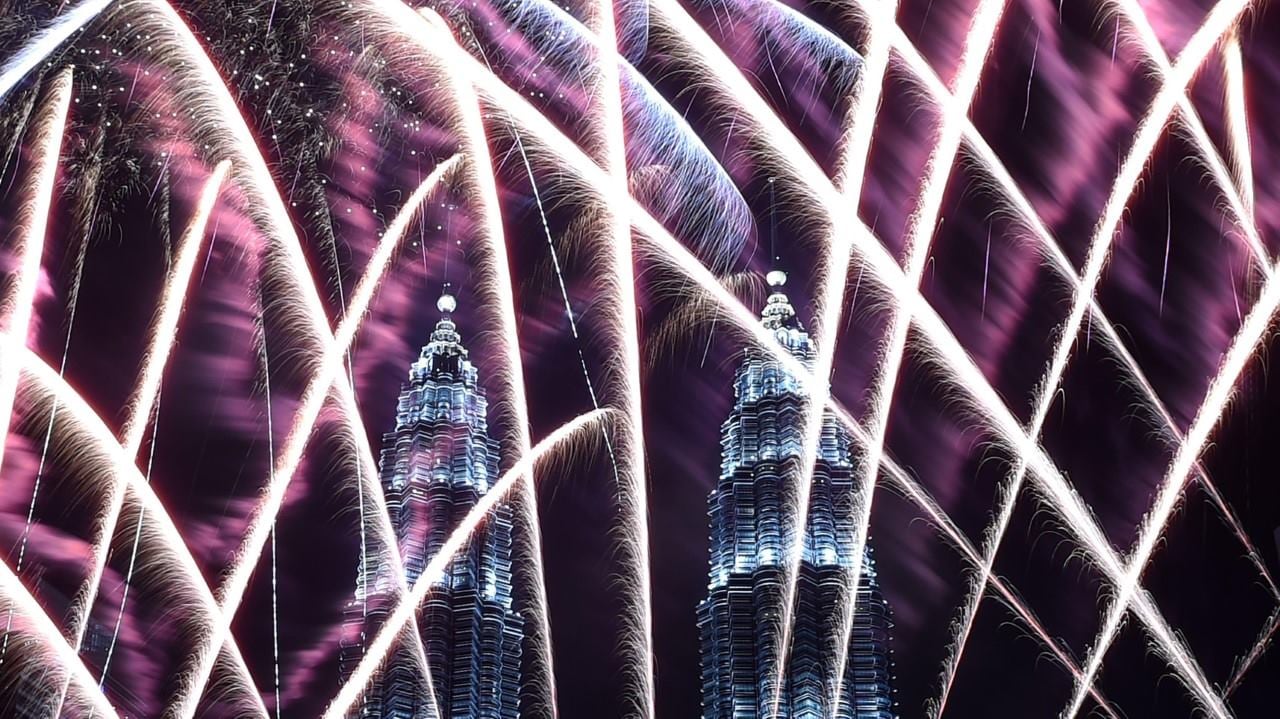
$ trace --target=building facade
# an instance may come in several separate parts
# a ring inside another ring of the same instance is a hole
[[[850,437],[829,413],[824,419],[813,480],[794,610],[791,646],[779,689],[778,657],[785,572],[795,530],[784,485],[799,473],[804,442],[803,411],[804,392],[798,379],[780,363],[753,349],[735,372],[735,404],[721,431],[722,459],[718,482],[709,499],[711,538],[708,594],[697,609],[701,649],[703,719],[893,719],[896,715],[891,691],[890,612],[881,592],[871,549],[855,557],[855,487]],[[815,359],[815,348],[782,290],[786,275],[775,271],[768,275],[772,290],[761,319],[779,342],[808,366]],[[839,626],[846,578],[857,562],[862,564],[852,635],[846,647]],[[846,658],[839,698],[834,700],[840,650]],[[780,690],[780,701],[774,714],[774,696]]]
[[[427,688],[407,647],[400,647],[374,679],[353,715],[368,719],[516,719],[520,708],[520,669],[524,634],[522,619],[514,606],[512,571],[512,516],[510,506],[501,503],[429,594],[419,614],[419,626],[436,702],[433,707]],[[488,435],[486,395],[452,318],[457,302],[447,293],[437,303],[442,316],[418,360],[412,364],[398,400],[395,430],[384,434],[380,462],[380,477],[403,561],[407,584],[413,585],[459,523],[498,479],[498,444]],[[362,658],[369,628],[377,627],[390,611],[393,579],[367,552],[357,579],[356,593],[347,608],[349,630],[345,634],[339,658],[344,681]]]

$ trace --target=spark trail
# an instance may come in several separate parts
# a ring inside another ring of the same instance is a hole
[[[574,446],[570,443],[590,435],[610,419],[617,418],[619,413],[610,407],[585,413],[562,425],[534,446],[499,478],[462,520],[424,569],[407,596],[401,598],[376,636],[356,669],[323,714],[324,719],[342,719],[360,696],[373,674],[385,660],[396,638],[412,618],[434,585],[439,582],[454,557],[460,552],[498,503],[504,501],[522,478],[531,476],[537,461],[552,453]]]
[[[1239,188],[1244,209],[1252,222],[1255,209],[1255,198],[1243,62],[1239,37],[1234,35],[1223,45],[1224,72],[1226,80],[1226,105],[1229,130],[1230,148],[1236,183]]]
[[[50,652],[56,661],[50,663],[66,673],[66,681],[74,684],[92,711],[99,712],[105,717],[120,717],[102,692],[85,664],[76,651],[70,646],[33,596],[28,592],[12,569],[4,562],[0,562],[0,595],[10,606],[8,611],[15,611],[29,623],[46,651]]]
[[[37,157],[18,219],[19,243],[13,250],[19,257],[16,276],[11,283],[11,289],[0,304],[0,319],[4,324],[4,334],[0,338],[0,412],[5,418],[3,427],[7,435],[13,424],[13,408],[19,377],[19,365],[13,358],[19,357],[26,345],[34,306],[50,213],[56,188],[58,163],[69,110],[72,85],[72,71],[68,69],[59,74],[51,84],[39,114],[35,130],[33,153]],[[38,473],[20,545],[16,571],[21,572],[40,482]],[[0,648],[0,664],[5,660],[14,609],[10,607]],[[0,468],[3,463],[6,442],[0,440]]]
[[[9,93],[28,73],[42,62],[67,40],[103,11],[114,0],[87,0],[61,16],[50,26],[36,36],[0,69],[0,102],[4,99]]]
[[[604,312],[613,319],[608,324],[622,364],[607,375],[610,404],[622,406],[627,420],[615,430],[625,458],[618,469],[619,554],[623,569],[626,612],[623,619],[626,626],[621,646],[628,656],[627,679],[634,692],[634,716],[652,719],[655,705],[652,633],[652,600],[646,468],[642,410],[639,336],[632,241],[628,204],[606,204],[600,209],[605,215],[601,232],[604,249]],[[592,21],[597,38],[598,90],[594,95],[591,110],[599,116],[591,125],[598,128],[600,165],[605,169],[612,196],[629,195],[629,189],[617,31],[613,0],[599,0],[593,5]]]
[[[411,196],[383,235],[354,292],[345,316],[303,393],[295,421],[271,470],[271,481],[246,530],[245,539],[227,578],[220,606],[222,614],[221,620],[197,655],[192,682],[179,690],[177,705],[193,706],[210,678],[217,649],[230,634],[230,626],[255,566],[265,546],[290,484],[301,462],[302,456],[329,390],[342,375],[346,352],[361,324],[383,275],[389,266],[401,239],[426,199],[449,173],[459,164],[460,157],[456,155],[438,165]],[[391,532],[387,551],[388,555],[398,555],[398,547]],[[404,575],[397,561],[388,557],[398,576]],[[425,656],[420,656],[426,681],[430,683],[430,674],[426,671]],[[375,516],[388,517],[385,508],[379,508]]]
[[[20,368],[13,358],[19,357],[25,348],[32,316],[51,210],[56,189],[59,160],[71,99],[72,71],[68,69],[60,73],[51,84],[44,104],[36,121],[33,152],[36,161],[17,220],[19,243],[13,250],[19,259],[11,290],[0,306],[0,317],[4,322],[4,333],[0,340],[0,410],[6,432],[12,427],[14,402]],[[4,443],[0,442],[0,466],[4,465]]]
[[[162,554],[153,559],[175,568],[177,577],[192,591],[204,615],[201,619],[211,626],[219,612],[213,595],[194,559],[167,511],[134,463],[134,458],[128,455],[102,419],[72,387],[58,373],[31,350],[23,350],[21,368],[27,382],[46,393],[46,400],[64,412],[67,420],[61,429],[84,439],[84,447],[101,454],[109,470],[101,476],[101,481],[109,484],[107,491],[113,492],[116,485],[124,484],[135,500],[155,521],[151,526]],[[225,647],[240,688],[250,696],[249,706],[242,710],[265,719],[267,715],[259,697],[252,689],[253,683],[237,644],[232,638]]]

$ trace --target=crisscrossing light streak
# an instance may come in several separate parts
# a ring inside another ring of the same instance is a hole
[[[621,71],[636,72],[618,53],[617,9],[611,0],[600,0],[586,28],[565,23],[595,47],[599,92],[590,101],[600,138],[587,152],[461,48],[438,16],[425,19],[396,0],[374,0],[352,12],[401,24],[402,32],[370,33],[372,43],[400,43],[441,61],[428,70],[446,75],[464,156],[444,161],[417,189],[387,230],[336,331],[331,333],[290,216],[225,80],[181,17],[167,3],[143,0],[152,16],[129,15],[154,32],[199,111],[197,133],[211,137],[211,155],[232,160],[218,166],[173,271],[123,436],[117,440],[75,391],[24,346],[65,119],[69,78],[60,75],[53,86],[61,114],[43,111],[38,154],[16,281],[6,306],[5,360],[0,366],[0,408],[9,423],[21,367],[32,384],[69,409],[70,427],[110,459],[108,528],[94,546],[104,556],[120,505],[130,496],[155,520],[148,527],[186,591],[196,592],[207,636],[170,708],[181,719],[193,716],[219,652],[228,651],[251,713],[266,714],[229,629],[326,396],[333,392],[341,406],[344,428],[356,441],[362,497],[373,497],[372,520],[393,565],[399,560],[344,358],[399,240],[422,201],[447,174],[464,166],[471,198],[481,209],[481,291],[494,298],[503,360],[499,393],[511,403],[515,463],[453,534],[414,588],[404,586],[393,616],[326,714],[336,719],[352,705],[399,635],[418,642],[413,612],[495,503],[514,496],[521,505],[535,563],[541,552],[533,500],[533,469],[539,457],[610,425],[624,452],[619,519],[630,608],[624,640],[632,713],[647,719],[654,713],[652,617],[635,270],[636,254],[649,253],[711,297],[733,325],[800,377],[808,393],[805,451],[793,510],[802,530],[821,417],[830,408],[864,451],[858,542],[863,543],[878,471],[935,522],[978,573],[958,622],[955,650],[945,662],[936,714],[941,715],[977,609],[989,583],[1072,674],[1076,690],[1065,714],[1078,713],[1088,695],[1115,716],[1092,682],[1125,613],[1132,608],[1201,708],[1219,718],[1231,712],[1139,581],[1189,477],[1197,473],[1274,594],[1276,584],[1198,460],[1280,303],[1280,284],[1256,225],[1243,63],[1235,26],[1248,0],[1221,0],[1172,65],[1136,1],[1105,0],[1127,18],[1162,83],[1123,163],[1094,234],[1081,277],[967,114],[1005,5],[999,0],[979,2],[956,78],[948,90],[895,23],[895,3],[853,0],[868,16],[867,57],[834,181],[827,175],[738,67],[676,0],[652,0],[652,22],[662,46],[678,50],[676,61],[759,136],[749,152],[799,183],[805,208],[821,219],[826,240],[815,312],[819,358],[815,369],[801,366],[629,190]],[[317,365],[264,497],[216,600],[135,462],[158,389],[204,226],[224,173],[246,194],[300,324],[307,357]],[[1094,298],[1122,214],[1164,127],[1176,110],[1240,228],[1267,284],[1233,340],[1185,437]],[[585,194],[604,210],[590,247],[601,259],[613,358],[618,362],[605,409],[580,415],[534,446],[530,440],[513,286],[482,106],[504,114],[530,143],[590,189]],[[1022,426],[919,289],[947,182],[965,143],[1073,292],[1071,312],[1061,329],[1028,426]],[[1166,427],[1178,450],[1129,557],[1116,554],[1095,518],[1039,443],[1039,434],[1087,315],[1140,388],[1143,403]],[[981,554],[919,485],[884,451],[885,429],[911,326],[919,330],[924,350],[1017,458]],[[1116,591],[1084,668],[1052,637],[1008,584],[991,570],[1027,472]],[[908,260],[902,268],[856,214],[883,76],[893,58],[904,64],[943,116],[908,231]],[[832,354],[852,260],[893,308],[869,418],[861,425],[830,395]],[[30,623],[78,693],[94,683],[75,653],[86,619],[75,620],[75,642],[63,642],[12,570],[0,572],[0,594]],[[1217,46],[1223,46],[1231,168],[1212,144],[1186,88]],[[36,39],[0,76],[0,96],[108,3],[90,0]],[[549,709],[556,710],[541,565],[532,570]],[[778,711],[796,579],[791,570],[772,705]],[[1270,621],[1226,691],[1234,687],[1276,629]],[[100,693],[88,692],[96,713],[113,714]],[[794,18],[800,13],[767,0],[765,7]],[[420,644],[414,652],[426,681],[431,679]],[[837,671],[831,703],[839,701],[843,671]],[[851,601],[841,627],[847,634],[855,608]],[[103,574],[99,566],[90,581],[91,598]]]

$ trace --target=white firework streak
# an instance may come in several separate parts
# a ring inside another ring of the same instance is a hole
[[[40,64],[64,42],[105,9],[113,0],[88,0],[61,16],[49,27],[37,35],[8,62],[0,70],[0,100],[4,99],[8,94],[29,72]]]
[[[1223,694],[1228,697],[1237,689],[1245,675],[1265,652],[1275,634],[1280,627],[1280,607],[1277,607],[1264,625],[1258,637],[1250,651],[1239,661],[1238,668],[1234,671]]]
[[[407,596],[402,597],[380,629],[360,663],[323,714],[324,719],[341,719],[360,696],[373,674],[385,660],[395,639],[412,619],[434,584],[439,582],[456,555],[462,550],[493,509],[513,491],[520,480],[532,474],[535,465],[543,457],[599,429],[607,419],[620,416],[618,410],[603,408],[584,413],[557,428],[534,446],[499,478],[467,514],[428,563]]]
[[[254,562],[246,559],[261,556],[290,484],[300,465],[304,451],[329,391],[339,382],[346,382],[343,370],[346,353],[360,326],[383,276],[390,265],[400,241],[427,197],[460,162],[460,156],[456,155],[438,164],[410,197],[384,233],[353,294],[345,315],[303,393],[295,420],[286,438],[279,457],[274,461],[271,480],[264,497],[255,510],[245,533],[245,539],[225,583],[220,604],[222,610],[220,620],[197,655],[195,675],[192,682],[180,689],[175,699],[178,706],[194,706],[210,677],[217,649],[230,634],[230,626],[254,568]],[[386,552],[395,574],[403,578],[403,569],[398,560],[398,546],[393,540]],[[375,509],[375,517],[386,519],[389,530],[389,516],[384,505]],[[418,655],[428,686],[431,681],[424,654]],[[435,702],[433,690],[430,699]]]
[[[10,290],[0,305],[0,318],[4,323],[4,334],[0,341],[0,416],[4,417],[4,428],[7,432],[12,424],[13,405],[19,377],[19,366],[15,360],[25,348],[34,307],[50,213],[56,189],[59,158],[71,99],[72,71],[68,69],[59,74],[50,86],[48,96],[40,112],[35,130],[33,154],[37,158],[17,220],[18,246],[14,249],[20,260]],[[4,465],[4,443],[0,442],[0,466]]]
[[[137,467],[100,416],[87,403],[83,396],[70,386],[61,375],[31,350],[23,350],[21,368],[28,381],[50,395],[50,401],[69,417],[68,430],[84,436],[88,446],[100,448],[110,466],[110,481],[114,484],[123,483],[140,507],[156,521],[150,529],[159,533],[161,547],[172,552],[173,556],[164,559],[176,567],[179,578],[195,593],[211,627],[219,613],[216,601],[198,566],[167,511]],[[240,681],[259,711],[258,716],[267,717],[238,647],[233,638],[225,648]]]
[[[1111,582],[1119,584],[1124,576],[1121,560],[1089,511],[1041,447],[1030,438],[930,304],[912,287],[906,287],[901,269],[871,232],[859,222],[854,224],[856,248],[869,263],[873,278],[904,303],[910,303],[913,317],[932,349],[927,357],[947,372],[954,386],[969,397],[998,436],[1013,452],[1029,457],[1033,473],[1048,500]],[[434,35],[429,25],[413,39],[425,53],[446,53],[451,69],[465,73],[489,100],[517,118],[556,153],[559,159],[582,174],[586,187],[596,190],[609,187],[601,169],[520,96],[466,55],[449,54],[448,49],[426,41]],[[1209,706],[1220,702],[1193,658],[1172,631],[1147,593],[1141,592],[1136,595],[1138,616],[1148,627],[1162,651],[1201,703]],[[706,269],[632,198],[611,198],[616,203],[631,202],[633,223],[666,254],[674,258],[681,271],[690,274]],[[784,156],[779,163],[791,171],[809,170],[800,176],[823,203],[823,209],[834,215],[839,204],[830,197],[834,190],[829,181],[816,181],[812,176],[817,170],[802,152]],[[809,375],[795,358],[771,342],[769,351],[806,382]],[[791,148],[795,139],[784,133],[768,133],[772,147]],[[752,115],[765,129],[780,121],[774,114]],[[759,102],[759,96],[736,98],[742,106]],[[754,316],[746,330],[763,332]],[[392,17],[411,25],[409,17]]]
[[[1256,207],[1247,112],[1245,77],[1239,37],[1233,34],[1223,46],[1224,73],[1226,80],[1226,104],[1231,156],[1236,182],[1239,188],[1244,208],[1249,214],[1251,222]]]
[[[69,645],[35,598],[29,592],[6,562],[0,562],[0,594],[10,606],[10,611],[15,611],[26,619],[44,647],[57,660],[51,664],[55,667],[61,667],[66,673],[68,682],[74,683],[94,712],[100,712],[107,717],[119,716],[98,687],[97,683],[77,651]]]
[[[127,452],[135,455],[140,446],[159,391],[165,367],[176,342],[178,322],[186,300],[191,279],[203,240],[208,220],[217,201],[221,186],[231,168],[231,162],[224,160],[217,165],[202,190],[194,216],[180,240],[178,255],[165,285],[138,383],[130,403],[130,410],[122,431],[122,444]]]
[[[1190,58],[1192,64],[1176,75],[1140,8],[1121,1],[1118,7],[1133,23],[1152,62],[1160,69],[1165,80],[1160,96],[1170,108],[1151,121],[1145,144],[1139,145],[1140,133],[1129,160],[1133,179],[1123,186],[1131,190],[1154,146],[1175,101],[1206,162],[1245,231],[1252,253],[1270,277],[1266,252],[1253,226],[1251,213],[1245,210],[1232,180],[1185,94],[1187,84],[1204,61],[1204,57]],[[1175,441],[1183,439],[1172,417],[1096,303],[1093,290],[1099,278],[1113,235],[1128,196],[1127,190],[1121,198],[1112,197],[1114,219],[1106,231],[1107,243],[1095,256],[1093,246],[1090,251],[1097,268],[1087,261],[1084,280],[1078,280],[1056,242],[1051,243],[1055,263],[1072,281],[1076,303],[1061,336],[1053,362],[1041,387],[1030,432],[1034,436],[1038,436],[1070,356],[1070,351],[1086,310],[1101,320],[1107,345],[1120,355],[1127,370],[1133,375],[1151,407],[1162,420]],[[987,531],[987,559],[969,594],[953,646],[955,650],[945,670],[938,714],[942,712],[1000,544],[1007,529],[1026,469],[1026,464],[1020,460],[1010,483],[1002,492],[998,519]],[[1197,461],[1197,467],[1204,487],[1227,521],[1274,595],[1277,590],[1269,571],[1235,515]],[[1207,53],[1221,33],[1206,32]],[[1031,223],[1038,233],[1042,225],[1036,217]],[[1015,203],[1020,205],[1024,199],[1019,192]],[[1077,690],[1076,701],[1084,701]],[[1086,297],[1090,307],[1081,306]]]
[[[527,456],[531,450],[527,397],[515,310],[513,283],[496,180],[496,171],[490,151],[479,101],[471,84],[456,74],[448,73],[459,116],[459,132],[466,156],[466,178],[475,193],[482,217],[482,246],[488,250],[483,259],[489,267],[479,275],[493,281],[485,285],[486,292],[495,295],[501,329],[498,335],[505,364],[497,379],[502,389],[501,396],[509,398],[517,456]],[[530,590],[528,614],[537,622],[542,641],[539,645],[541,669],[546,672],[544,700],[554,719],[558,714],[555,692],[554,666],[542,554],[541,532],[538,515],[535,479],[531,471],[521,482],[515,505],[522,513],[527,535],[527,553],[533,564],[530,574],[534,583]],[[436,24],[444,34],[454,35],[442,18],[425,8],[419,11],[427,20]]]
[[[626,625],[622,646],[630,661],[626,671],[628,683],[633,685],[634,716],[652,719],[655,706],[652,640],[652,599],[645,454],[643,430],[639,338],[629,206],[609,203],[602,208],[608,226],[601,231],[606,248],[604,267],[605,311],[616,315],[611,323],[622,366],[606,375],[616,395],[611,404],[622,403],[627,420],[614,431],[625,452],[624,462],[617,466],[620,559],[625,565],[624,602],[634,610],[623,617]],[[599,155],[610,182],[610,196],[629,195],[629,187],[614,0],[599,0],[593,4],[592,18],[596,34],[600,86],[591,99],[600,118],[593,124],[600,129]]]
[[[222,184],[230,168],[230,162],[224,161],[217,166],[203,187],[196,209],[182,237],[178,257],[165,284],[139,380],[122,433],[124,451],[132,460],[136,457],[159,391],[165,367],[175,343],[178,323],[209,218],[217,201]],[[109,496],[108,506],[93,544],[94,560],[87,582],[83,604],[79,604],[70,621],[74,636],[72,645],[78,652],[82,646],[93,606],[96,601],[105,571],[111,545],[125,500],[126,482],[114,482]],[[140,542],[145,509],[140,512],[124,588],[126,598]],[[253,681],[245,666],[241,679],[251,688]],[[67,687],[64,681],[56,706],[60,709]],[[125,606],[123,598],[119,609],[122,617]]]

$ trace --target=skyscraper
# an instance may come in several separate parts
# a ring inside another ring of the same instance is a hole
[[[411,587],[459,523],[498,479],[498,446],[488,433],[486,396],[451,316],[457,305],[453,296],[445,293],[436,305],[442,314],[429,341],[411,367],[397,405],[395,429],[384,435],[380,461],[380,476],[404,565],[407,582]],[[431,707],[410,655],[403,648],[388,661],[369,687],[357,715],[371,719],[515,719],[519,714],[523,620],[513,606],[511,508],[501,504],[432,590],[418,616],[437,706]],[[387,599],[393,579],[368,556],[364,561],[348,611],[351,625],[365,626],[367,615],[389,612]],[[347,631],[339,660],[345,678],[364,653],[364,634]]]
[[[722,456],[719,480],[709,499],[711,548],[708,596],[697,606],[701,648],[703,719],[756,719],[773,715],[786,562],[791,553],[795,519],[786,508],[787,481],[799,473],[804,442],[801,383],[781,363],[752,349],[735,373],[735,404],[721,431]],[[786,719],[894,719],[890,685],[892,665],[888,647],[891,616],[880,590],[871,549],[860,558],[855,556],[855,486],[849,436],[828,413],[823,422],[799,569],[791,642],[777,716]],[[762,321],[784,347],[809,366],[815,358],[815,347],[782,289],[786,275],[774,270],[767,278],[773,290],[763,311]],[[863,563],[851,640],[843,648],[838,626],[844,581],[857,562]],[[847,656],[840,698],[831,707],[840,650]]]

